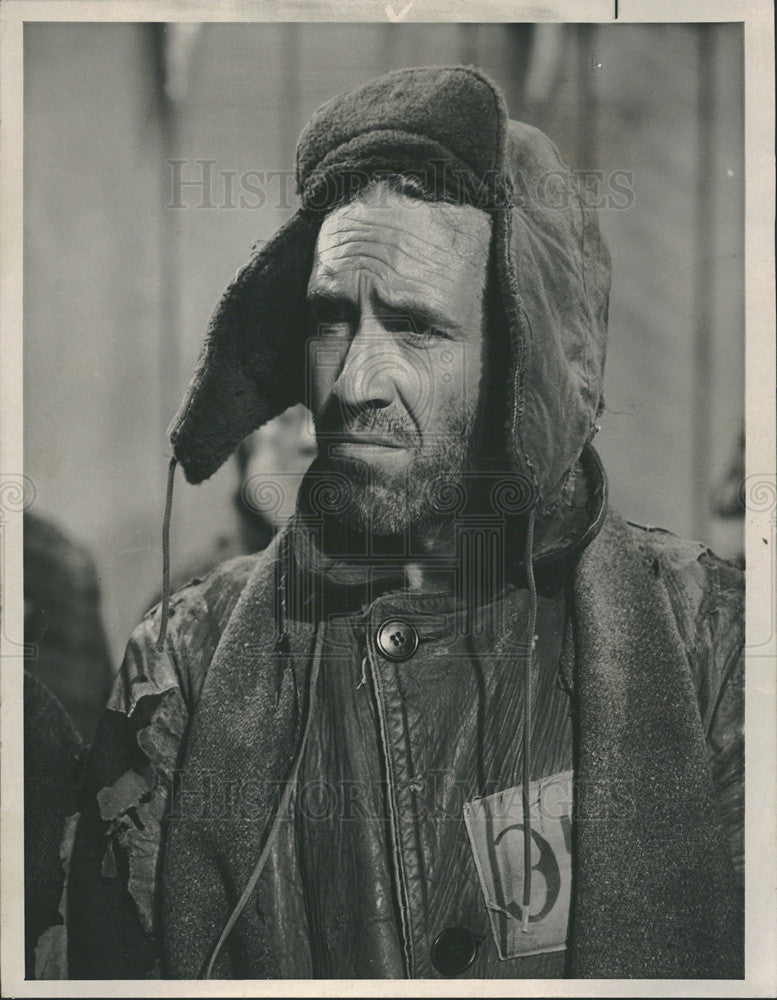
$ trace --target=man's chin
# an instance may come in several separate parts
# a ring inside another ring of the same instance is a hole
[[[402,533],[418,519],[420,503],[418,476],[412,476],[412,462],[406,449],[382,449],[397,453],[387,457],[383,456],[369,461],[349,453],[335,453],[323,458],[319,457],[310,470],[313,474],[308,493],[308,503],[313,512],[336,518],[346,528],[366,534],[393,535]]]
[[[380,490],[394,489],[401,494],[410,483],[413,464],[413,456],[409,450],[402,448],[391,448],[380,446],[353,446],[349,445],[330,450],[326,457],[319,456],[315,463],[315,469],[325,476],[329,473],[334,478],[344,477],[356,489],[374,488]]]

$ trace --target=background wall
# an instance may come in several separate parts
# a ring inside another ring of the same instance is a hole
[[[721,520],[712,511],[711,494],[735,454],[743,409],[743,60],[741,29],[735,25],[216,25],[48,24],[25,25],[25,471],[38,485],[37,511],[90,550],[97,566],[107,636],[116,668],[130,630],[161,586],[161,520],[168,449],[164,433],[190,376],[213,305],[256,241],[268,239],[294,208],[293,189],[268,185],[265,204],[249,193],[247,208],[238,203],[247,171],[290,171],[299,128],[321,102],[390,68],[427,63],[478,63],[505,89],[511,114],[547,130],[573,168],[605,171],[604,193],[613,170],[632,172],[628,208],[603,208],[600,218],[614,258],[605,418],[597,443],[610,476],[612,501],[627,518],[698,537],[729,557],[741,551],[741,522]],[[236,465],[232,462],[197,490],[178,480],[173,519],[173,571],[226,543],[235,530]],[[177,180],[200,180],[210,172],[209,185],[175,187]]]

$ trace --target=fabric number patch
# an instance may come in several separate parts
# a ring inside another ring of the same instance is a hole
[[[532,835],[532,873],[528,932],[522,932],[524,867],[524,832],[521,785],[464,804],[464,816],[499,958],[504,959],[562,950],[566,947],[571,901],[571,852],[572,770],[553,775],[530,784]]]

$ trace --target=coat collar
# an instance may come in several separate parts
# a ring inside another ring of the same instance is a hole
[[[280,605],[283,619],[278,630],[285,631],[289,620],[313,622],[329,614],[356,609],[384,591],[408,589],[404,574],[405,554],[371,555],[368,542],[345,535],[338,544],[352,547],[349,557],[322,547],[323,519],[311,513],[310,504],[301,498],[293,521],[282,534],[279,549],[284,577]],[[536,573],[555,584],[597,535],[605,517],[608,481],[598,455],[589,443],[552,508],[541,513],[536,524],[533,563]],[[517,484],[507,475],[490,489],[491,506],[478,512],[478,517],[460,517],[460,533],[493,530],[499,539],[499,558],[506,563],[507,578],[519,586],[526,585],[523,561],[525,541],[524,520],[510,508]],[[480,547],[462,546],[461,561],[440,560],[440,565],[459,577],[467,575],[480,580],[485,574]],[[299,495],[320,494],[336,485],[332,477],[313,466]],[[477,564],[467,567],[467,552]],[[461,587],[462,592],[484,589]]]

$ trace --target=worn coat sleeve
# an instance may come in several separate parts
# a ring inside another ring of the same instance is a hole
[[[685,542],[654,529],[652,535],[659,548],[654,571],[663,574],[686,649],[698,699],[700,718],[706,738],[710,771],[718,807],[718,816],[740,885],[744,885],[744,641],[745,580],[742,570],[696,543]]]
[[[188,715],[182,688],[168,650],[156,653],[153,616],[148,616],[133,633],[86,762],[80,798],[81,811],[70,864],[68,906],[68,957],[70,978],[137,978],[156,974],[157,944],[154,884],[164,816],[170,800],[177,758]]]
[[[696,654],[700,662],[700,673],[710,679],[701,702],[702,718],[705,728],[710,758],[710,766],[719,807],[719,813],[740,885],[744,885],[744,584],[743,575],[739,569],[708,554],[705,558],[708,568],[709,578],[698,620]]]
[[[79,803],[80,813],[69,869],[68,912],[68,961],[70,978],[138,978],[162,976],[159,913],[158,871],[166,821],[175,807],[177,770],[188,725],[209,665],[225,624],[255,563],[254,557],[242,557],[222,564],[203,580],[196,580],[172,596],[166,646],[158,652],[156,642],[160,621],[158,608],[151,611],[133,633],[86,761]]]

